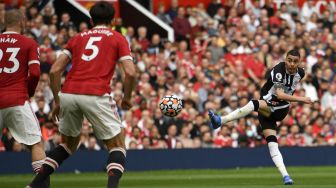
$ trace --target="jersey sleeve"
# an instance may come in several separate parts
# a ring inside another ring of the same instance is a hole
[[[74,47],[76,37],[74,37],[70,39],[67,44],[65,48],[62,52],[67,55],[71,60],[72,58],[72,54]]]
[[[40,64],[39,59],[39,48],[36,42],[35,41],[31,41],[28,50],[28,65],[34,64],[38,64],[38,65]]]
[[[40,68],[39,53],[39,49],[37,43],[34,41],[32,41],[28,48],[28,57],[29,75],[27,79],[27,84],[29,98],[30,97],[34,96],[35,90],[39,81],[40,75]]]
[[[130,48],[126,39],[124,36],[120,35],[119,39],[120,39],[118,44],[119,48],[118,49],[118,60],[119,62],[125,60],[130,60],[132,61],[133,59],[131,55]]]
[[[304,78],[305,74],[305,72],[303,68],[298,68],[298,72],[301,78],[300,80]]]

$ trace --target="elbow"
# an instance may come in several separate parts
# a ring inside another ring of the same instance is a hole
[[[283,93],[279,92],[276,92],[276,95],[279,100],[283,100],[284,98],[283,97]]]

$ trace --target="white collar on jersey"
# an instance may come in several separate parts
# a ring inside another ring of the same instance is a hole
[[[109,28],[105,25],[98,25],[94,27],[94,29],[97,28]]]
[[[12,31],[7,31],[5,32],[1,33],[3,34],[20,34],[18,32]]]

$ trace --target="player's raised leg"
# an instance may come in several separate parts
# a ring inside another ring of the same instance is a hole
[[[209,109],[209,114],[208,114],[211,121],[211,127],[212,129],[216,129],[220,127],[224,124],[231,121],[236,120],[240,118],[244,117],[248,115],[254,111],[269,111],[269,110],[265,101],[261,100],[251,100],[251,101],[241,108],[239,108],[228,114],[224,116],[220,116],[210,110]]]
[[[264,135],[268,144],[270,155],[275,165],[278,169],[280,173],[281,173],[283,177],[283,181],[285,185],[290,185],[294,184],[294,182],[289,175],[286,169],[281,152],[280,153],[279,147],[277,142],[276,131],[271,129],[267,129],[263,130],[263,132]]]

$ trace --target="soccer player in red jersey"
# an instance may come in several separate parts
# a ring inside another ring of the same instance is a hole
[[[25,28],[25,18],[19,10],[11,10],[5,13],[5,17],[6,31],[0,35],[0,135],[3,128],[7,127],[13,136],[15,140],[28,146],[32,154],[32,164],[33,170],[37,173],[40,169],[46,156],[44,150],[43,144],[41,142],[41,135],[40,126],[35,115],[32,110],[28,101],[29,97],[33,96],[40,77],[40,64],[38,56],[38,46],[35,41],[20,34]],[[48,179],[41,187],[49,187]]]
[[[59,118],[59,131],[61,132],[64,142],[48,154],[41,172],[40,171],[29,186],[34,188],[39,186],[63,161],[76,151],[79,141],[83,118],[84,115],[92,124],[95,135],[98,139],[103,140],[109,151],[109,156],[107,162],[108,188],[117,188],[124,170],[126,155],[124,140],[124,130],[122,127],[121,120],[117,112],[115,102],[110,96],[111,89],[109,84],[115,69],[116,63],[120,64],[125,74],[124,83],[124,95],[121,106],[125,111],[131,108],[131,94],[134,87],[135,79],[135,66],[132,60],[128,43],[124,37],[119,33],[110,29],[108,26],[114,16],[114,9],[111,4],[104,2],[98,2],[90,9],[90,13],[94,28],[88,31],[85,31],[70,39],[66,48],[52,67],[50,72],[51,88],[54,95],[56,106],[53,112],[53,117]],[[62,90],[61,87],[61,74],[70,60],[72,61],[72,68],[66,77]]]

